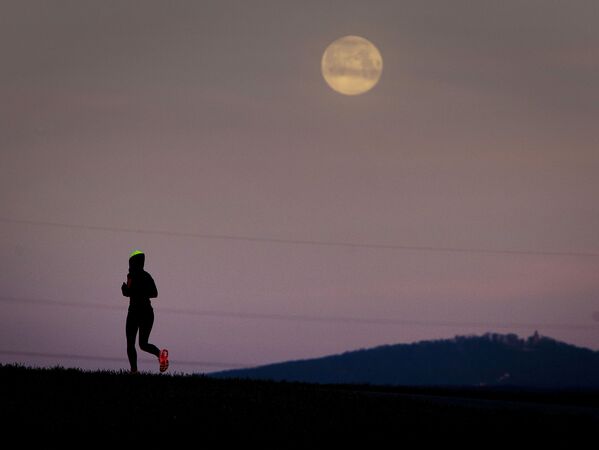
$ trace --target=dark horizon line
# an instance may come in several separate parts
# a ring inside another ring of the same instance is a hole
[[[128,362],[128,358],[122,357],[95,356],[67,353],[35,352],[30,351],[8,350],[0,349],[0,354],[12,356],[26,356],[48,358],[58,358],[78,360],[104,361],[111,362]],[[238,363],[203,361],[176,360],[176,364],[198,366],[226,367],[233,368],[243,368],[256,367],[254,365]],[[154,363],[157,361],[146,358],[141,358],[139,362],[146,363]]]

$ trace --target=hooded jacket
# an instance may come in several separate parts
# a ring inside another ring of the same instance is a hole
[[[150,274],[143,269],[145,256],[142,252],[129,257],[129,271],[127,275],[127,284],[123,283],[121,288],[123,296],[130,297],[129,309],[137,309],[151,307],[150,298],[156,298],[158,294],[156,286],[154,281]]]

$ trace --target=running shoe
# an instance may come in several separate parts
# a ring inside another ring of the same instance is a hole
[[[160,368],[160,372],[163,372],[167,370],[169,365],[168,355],[168,351],[167,349],[163,349],[160,354],[159,359]]]

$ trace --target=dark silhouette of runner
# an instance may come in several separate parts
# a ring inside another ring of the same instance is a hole
[[[154,314],[150,299],[158,296],[156,284],[150,274],[143,269],[145,258],[144,253],[139,250],[134,250],[129,257],[129,271],[127,275],[127,283],[123,283],[121,287],[122,295],[130,298],[126,325],[127,353],[132,373],[137,373],[137,354],[135,346],[136,335],[139,329],[139,345],[142,350],[156,356],[159,360],[160,373],[168,369],[168,349],[159,350],[155,345],[148,342],[154,319]]]

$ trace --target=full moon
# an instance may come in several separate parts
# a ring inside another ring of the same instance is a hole
[[[324,79],[333,90],[346,95],[356,95],[364,93],[373,88],[378,82],[382,73],[383,63],[381,54],[375,46],[365,38],[350,35],[337,39],[327,47],[322,57],[321,66]]]

